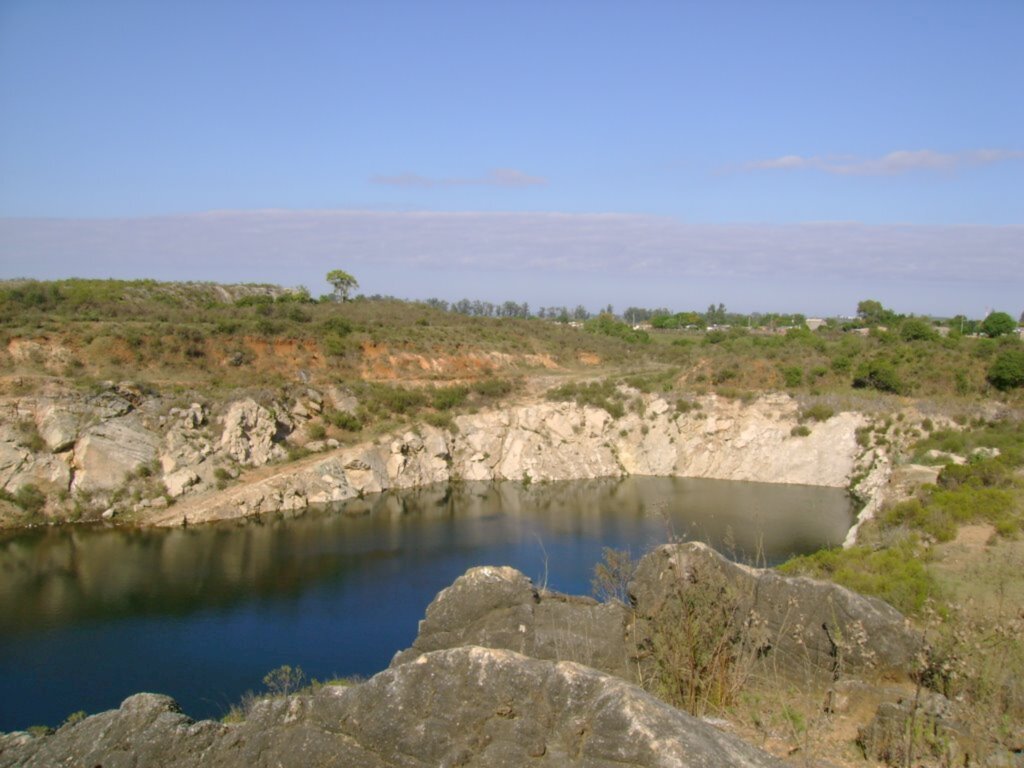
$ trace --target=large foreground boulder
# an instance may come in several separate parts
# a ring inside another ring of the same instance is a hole
[[[427,654],[353,687],[326,686],[313,695],[267,700],[256,705],[245,722],[235,725],[190,721],[169,698],[143,693],[125,700],[120,709],[95,715],[40,739],[17,733],[0,737],[0,766],[80,765],[178,767],[322,766],[419,768],[470,765],[517,768],[521,766],[591,766],[595,768],[727,766],[756,768],[781,765],[776,759],[711,726],[661,702],[627,682],[574,663],[541,661],[503,650],[467,647]]]

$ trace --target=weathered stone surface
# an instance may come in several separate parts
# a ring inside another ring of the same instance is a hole
[[[193,468],[205,461],[206,457],[212,453],[212,446],[198,430],[175,425],[170,428],[165,434],[163,448],[160,458],[161,467],[166,475],[179,470]]]
[[[172,473],[164,477],[164,483],[168,493],[173,499],[181,496],[191,487],[197,484],[200,480],[199,476],[193,471],[187,468],[183,468]]]
[[[144,693],[127,699],[119,710],[102,713],[38,739],[15,733],[0,738],[0,766],[102,765],[108,768],[124,765],[167,766],[365,766],[369,768],[421,768],[472,764],[497,768],[524,766],[590,766],[594,768],[724,766],[757,768],[782,765],[776,759],[711,726],[657,700],[627,682],[574,663],[542,661],[504,650],[469,647],[431,653],[379,674],[363,684],[346,688],[326,686],[314,695],[264,701],[254,707],[245,723],[234,725],[191,721],[167,698]]]
[[[438,595],[427,609],[412,648],[396,655],[391,666],[409,662],[425,652],[468,645],[508,649],[539,659],[574,661],[628,679],[633,679],[626,640],[627,608],[618,604],[601,604],[589,598],[567,596],[537,590],[527,577],[513,568],[488,566],[471,569]]]
[[[250,398],[232,404],[224,417],[224,429],[221,440],[221,448],[236,461],[247,466],[261,466],[284,455],[283,449],[275,443],[279,428],[277,420],[271,412]]]
[[[624,472],[606,435],[589,433],[586,424],[607,426],[607,421],[587,412],[599,410],[570,403],[543,403],[504,411],[457,417],[458,437],[454,442],[453,473],[464,480],[560,480],[621,476]]]
[[[794,438],[790,433],[798,418],[798,404],[787,395],[765,395],[750,403],[710,396],[701,400],[702,409],[670,419],[666,413],[649,422],[648,436],[662,431],[672,437],[675,431],[677,460],[671,474],[694,477],[791,483],[843,487],[847,483],[858,448],[855,439],[855,429],[864,423],[863,417],[853,413],[840,413],[823,422],[812,424],[810,436]],[[662,474],[644,471],[644,462],[627,469],[636,474]],[[676,425],[674,429],[661,423]]]
[[[47,494],[67,491],[71,483],[71,470],[68,464],[62,457],[27,453],[22,455],[22,460],[15,467],[5,470],[7,451],[0,443],[0,487],[13,492],[26,485],[34,485]]]
[[[156,458],[160,439],[142,424],[142,420],[133,414],[104,421],[86,430],[74,447],[73,466],[75,470],[73,491],[108,489],[113,488],[123,483],[127,474]]]
[[[515,479],[556,480],[619,476],[624,474],[668,475],[807,484],[843,487],[849,478],[857,452],[854,430],[864,422],[858,414],[842,413],[814,426],[810,435],[796,439],[790,433],[798,418],[798,404],[786,395],[767,395],[749,403],[709,396],[701,400],[701,409],[678,415],[663,398],[624,389],[625,396],[643,404],[635,412],[614,420],[605,410],[568,403],[542,403],[496,412],[457,417],[458,436],[454,441],[452,474],[467,480]]]
[[[447,480],[449,476],[450,451],[446,435],[442,430],[425,424],[417,432],[407,432],[389,443],[386,465],[388,482],[392,488],[413,488]]]
[[[70,408],[68,404],[44,403],[36,410],[36,424],[40,435],[52,453],[62,452],[68,450],[74,446],[84,421],[84,416],[80,409]]]
[[[810,676],[827,680],[850,674],[899,680],[907,679],[922,643],[921,636],[898,611],[879,599],[862,596],[833,583],[801,577],[786,577],[770,569],[757,569],[732,563],[703,543],[663,545],[642,558],[629,588],[640,623],[651,620],[684,590],[708,572],[721,574],[732,585],[742,613],[757,617],[765,643],[761,655],[762,662],[789,676]]]

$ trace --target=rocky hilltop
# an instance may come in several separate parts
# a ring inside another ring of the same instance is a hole
[[[682,409],[662,396],[623,389],[631,409],[616,419],[606,409],[569,402],[536,401],[454,417],[450,429],[424,425],[359,444],[340,447],[335,440],[311,439],[307,428],[326,407],[345,413],[358,405],[345,390],[306,388],[274,401],[246,397],[215,405],[176,402],[126,383],[108,385],[87,396],[52,383],[36,394],[6,397],[0,403],[0,487],[10,498],[29,485],[48,500],[44,511],[58,518],[99,514],[145,524],[173,525],[304,509],[309,505],[341,501],[370,493],[453,481],[513,480],[526,482],[640,475],[680,476],[847,487],[863,451],[856,443],[856,430],[866,422],[863,416],[846,411],[795,430],[802,423],[797,403],[787,395],[769,394],[748,402],[708,395]],[[316,454],[297,461],[281,462],[295,448]],[[18,523],[17,510],[8,509],[7,522]]]

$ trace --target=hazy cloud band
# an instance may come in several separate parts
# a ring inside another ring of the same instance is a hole
[[[757,224],[688,224],[669,217],[611,214],[378,212],[363,211],[251,211],[129,219],[0,219],[0,269],[4,276],[150,276],[163,279],[273,280],[289,284],[297,268],[353,267],[365,264],[470,270],[547,271],[664,276],[885,280],[890,279],[1019,282],[1024,246],[1024,226],[973,226],[866,225],[857,223]]]

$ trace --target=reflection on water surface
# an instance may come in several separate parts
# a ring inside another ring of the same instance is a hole
[[[0,730],[61,721],[70,711],[107,709],[137,690],[158,690],[175,696],[192,716],[216,716],[274,666],[297,663],[313,676],[369,674],[386,666],[393,652],[410,644],[429,599],[470,566],[507,563],[561,591],[584,593],[603,546],[629,549],[636,555],[671,538],[704,540],[737,559],[772,564],[791,555],[841,543],[852,518],[846,493],[835,489],[672,478],[628,478],[524,486],[520,483],[466,484],[385,494],[293,518],[158,531],[72,527],[12,534],[0,541]]]

